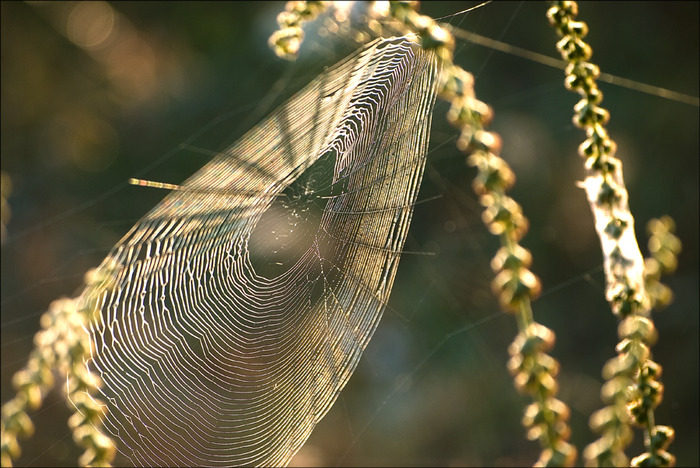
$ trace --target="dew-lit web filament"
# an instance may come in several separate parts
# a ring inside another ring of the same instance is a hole
[[[128,182],[130,184],[139,186],[170,190],[184,190],[184,187],[180,185],[160,182],[145,180],[146,179],[130,178]]]
[[[248,191],[229,189],[217,187],[213,188],[200,188],[162,182],[152,181],[144,179],[135,178],[131,178],[127,181],[130,185],[175,191],[180,191],[194,193],[200,193],[209,194],[207,193],[226,195],[241,195],[253,197],[261,199],[276,197],[286,197],[287,195],[283,193],[274,195],[265,193],[261,191]]]

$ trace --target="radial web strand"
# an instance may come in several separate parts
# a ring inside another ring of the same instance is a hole
[[[328,70],[172,192],[130,230],[105,259],[103,266],[113,268],[113,286],[98,297],[99,312],[89,328],[93,351],[87,365],[104,380],[101,397],[109,404],[105,429],[118,440],[119,450],[136,465],[285,465],[300,448],[346,384],[375,329],[388,300],[423,173],[438,72],[434,57],[403,38],[379,39]]]

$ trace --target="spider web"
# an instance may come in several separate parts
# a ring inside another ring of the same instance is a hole
[[[105,428],[119,440],[119,449],[137,465],[285,465],[301,447],[349,379],[387,304],[424,169],[438,71],[435,59],[403,37],[375,41],[320,76],[241,139],[213,159],[139,221],[113,249],[102,266],[115,265],[113,288],[99,294],[100,313],[89,329],[94,351],[88,365],[105,381],[101,396],[109,403]]]

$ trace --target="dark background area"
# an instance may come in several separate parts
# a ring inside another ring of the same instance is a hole
[[[183,151],[182,142],[216,152],[234,141],[279,103],[359,45],[347,40],[332,40],[311,27],[298,62],[291,64],[275,58],[266,43],[284,3],[193,3],[133,2],[98,4],[102,28],[82,30],[80,3],[2,3],[1,170],[11,178],[10,215],[2,250],[2,403],[12,397],[11,376],[25,364],[40,317],[53,299],[78,293],[86,269],[96,266],[131,225],[165,195],[162,191],[127,185],[130,176],[178,184],[204,164],[210,156]],[[498,244],[481,225],[480,208],[469,185],[474,174],[454,146],[455,134],[445,122],[446,104],[437,104],[429,160],[419,200],[441,197],[417,204],[406,250],[436,255],[403,255],[388,309],[353,378],[292,464],[302,465],[531,465],[538,455],[537,443],[526,441],[520,419],[526,399],[518,395],[505,368],[508,345],[517,332],[514,319],[501,313],[490,292],[490,260]],[[533,271],[543,280],[544,293],[534,304],[535,318],[558,333],[553,355],[562,363],[560,397],[572,407],[573,440],[580,449],[595,438],[586,427],[589,414],[599,408],[600,368],[615,352],[616,322],[605,302],[600,250],[583,190],[575,185],[585,175],[576,148],[585,135],[570,122],[577,97],[563,89],[563,72],[459,40],[454,61],[475,74],[477,95],[495,109],[493,128],[504,138],[504,154],[519,178],[513,193],[532,225],[522,243],[534,253]],[[640,244],[646,252],[645,225],[650,218],[669,213],[676,221],[684,248],[677,273],[664,281],[674,290],[675,303],[654,316],[661,337],[652,352],[664,369],[665,398],[657,413],[657,423],[674,426],[678,436],[671,448],[681,466],[698,465],[698,107],[603,83],[604,105],[613,114],[608,129],[618,143]],[[584,2],[578,18],[588,23],[595,62],[607,73],[698,96],[698,2]],[[546,3],[496,2],[443,21],[517,46],[554,56],[557,37],[545,19]],[[79,455],[65,421],[69,414],[58,387],[34,416],[38,434],[23,444],[23,455],[16,465],[72,466]],[[438,18],[475,5],[471,2],[426,2],[422,12]],[[637,433],[630,456],[640,453],[641,433]]]

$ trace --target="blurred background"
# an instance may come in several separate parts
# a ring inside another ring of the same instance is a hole
[[[310,27],[297,63],[279,61],[266,45],[284,3],[250,2],[84,2],[1,2],[1,119],[2,191],[10,210],[3,209],[2,280],[2,403],[12,397],[11,376],[25,364],[40,317],[52,300],[79,292],[84,272],[97,265],[130,227],[166,194],[162,191],[127,185],[130,176],[179,184],[211,157],[182,149],[188,145],[216,152],[236,140],[283,100],[360,45],[349,38],[334,40],[326,28]],[[481,224],[479,207],[470,186],[474,173],[454,147],[455,133],[445,122],[446,104],[437,104],[426,173],[405,250],[436,255],[403,255],[387,312],[352,379],[292,464],[300,465],[518,466],[532,464],[539,454],[537,444],[526,440],[520,420],[526,399],[517,394],[505,367],[508,345],[517,332],[514,319],[501,313],[490,292],[490,261],[498,245]],[[576,149],[585,135],[570,122],[577,97],[563,89],[563,72],[459,39],[455,62],[475,74],[477,96],[495,109],[493,128],[504,138],[504,154],[519,178],[513,193],[532,225],[522,244],[534,252],[533,271],[543,279],[544,293],[534,304],[536,320],[555,330],[558,338],[553,354],[562,363],[560,397],[572,407],[573,441],[581,448],[595,438],[586,427],[589,414],[599,408],[600,368],[614,354],[616,322],[605,302],[600,250],[583,190],[575,184],[585,176]],[[646,222],[665,213],[675,218],[683,245],[678,272],[664,281],[674,290],[675,303],[654,316],[661,337],[652,352],[664,369],[665,396],[656,423],[674,426],[678,435],[671,449],[681,466],[698,465],[698,155],[698,107],[603,83],[604,105],[613,114],[608,129],[618,143],[640,244],[646,254]],[[606,73],[698,96],[698,2],[584,2],[578,17],[589,24],[594,61]],[[546,3],[497,2],[443,20],[455,26],[555,57],[557,36],[545,20]],[[69,413],[59,387],[34,415],[38,433],[24,444],[19,466],[73,466],[79,455],[66,424]],[[421,11],[437,18],[475,6],[475,2],[426,2]],[[630,456],[641,452],[641,435],[637,434]]]

